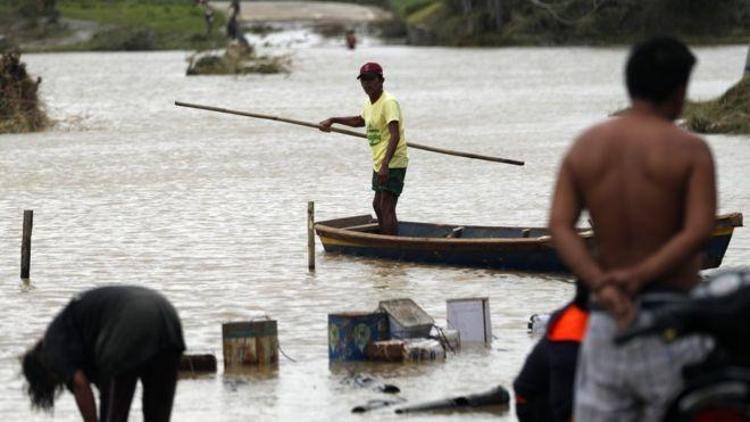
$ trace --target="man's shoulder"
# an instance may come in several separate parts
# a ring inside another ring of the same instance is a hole
[[[583,131],[580,135],[576,137],[569,153],[569,155],[578,153],[578,151],[584,150],[588,150],[593,147],[600,145],[608,139],[611,138],[611,134],[617,131],[616,126],[620,123],[615,119],[611,119],[592,126]]]

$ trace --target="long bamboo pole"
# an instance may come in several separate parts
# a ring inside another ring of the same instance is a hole
[[[319,124],[309,122],[269,115],[240,111],[217,107],[175,101],[176,106],[192,108],[256,118],[276,121],[314,128],[319,129]],[[522,166],[525,164],[523,161],[483,155],[458,151],[439,148],[408,142],[408,147],[442,154],[501,163]],[[332,127],[329,129],[334,132],[361,138],[367,138],[365,134],[359,132]]]

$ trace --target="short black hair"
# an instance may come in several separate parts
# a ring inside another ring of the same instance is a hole
[[[678,88],[686,85],[693,67],[696,62],[696,58],[690,51],[685,44],[673,38],[667,37],[657,37],[635,45],[631,51],[626,68],[626,84],[630,97],[648,100],[657,104],[662,103],[675,93]]]

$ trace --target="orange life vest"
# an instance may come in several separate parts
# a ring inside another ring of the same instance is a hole
[[[587,327],[588,313],[574,304],[571,304],[563,310],[561,314],[553,323],[548,331],[547,338],[551,341],[571,341],[582,342]]]

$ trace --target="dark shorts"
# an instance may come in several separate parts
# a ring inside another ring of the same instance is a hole
[[[372,181],[372,190],[379,192],[387,191],[399,197],[403,189],[406,170],[406,168],[389,168],[389,176],[385,184],[381,185],[379,182],[378,173],[373,170]]]

